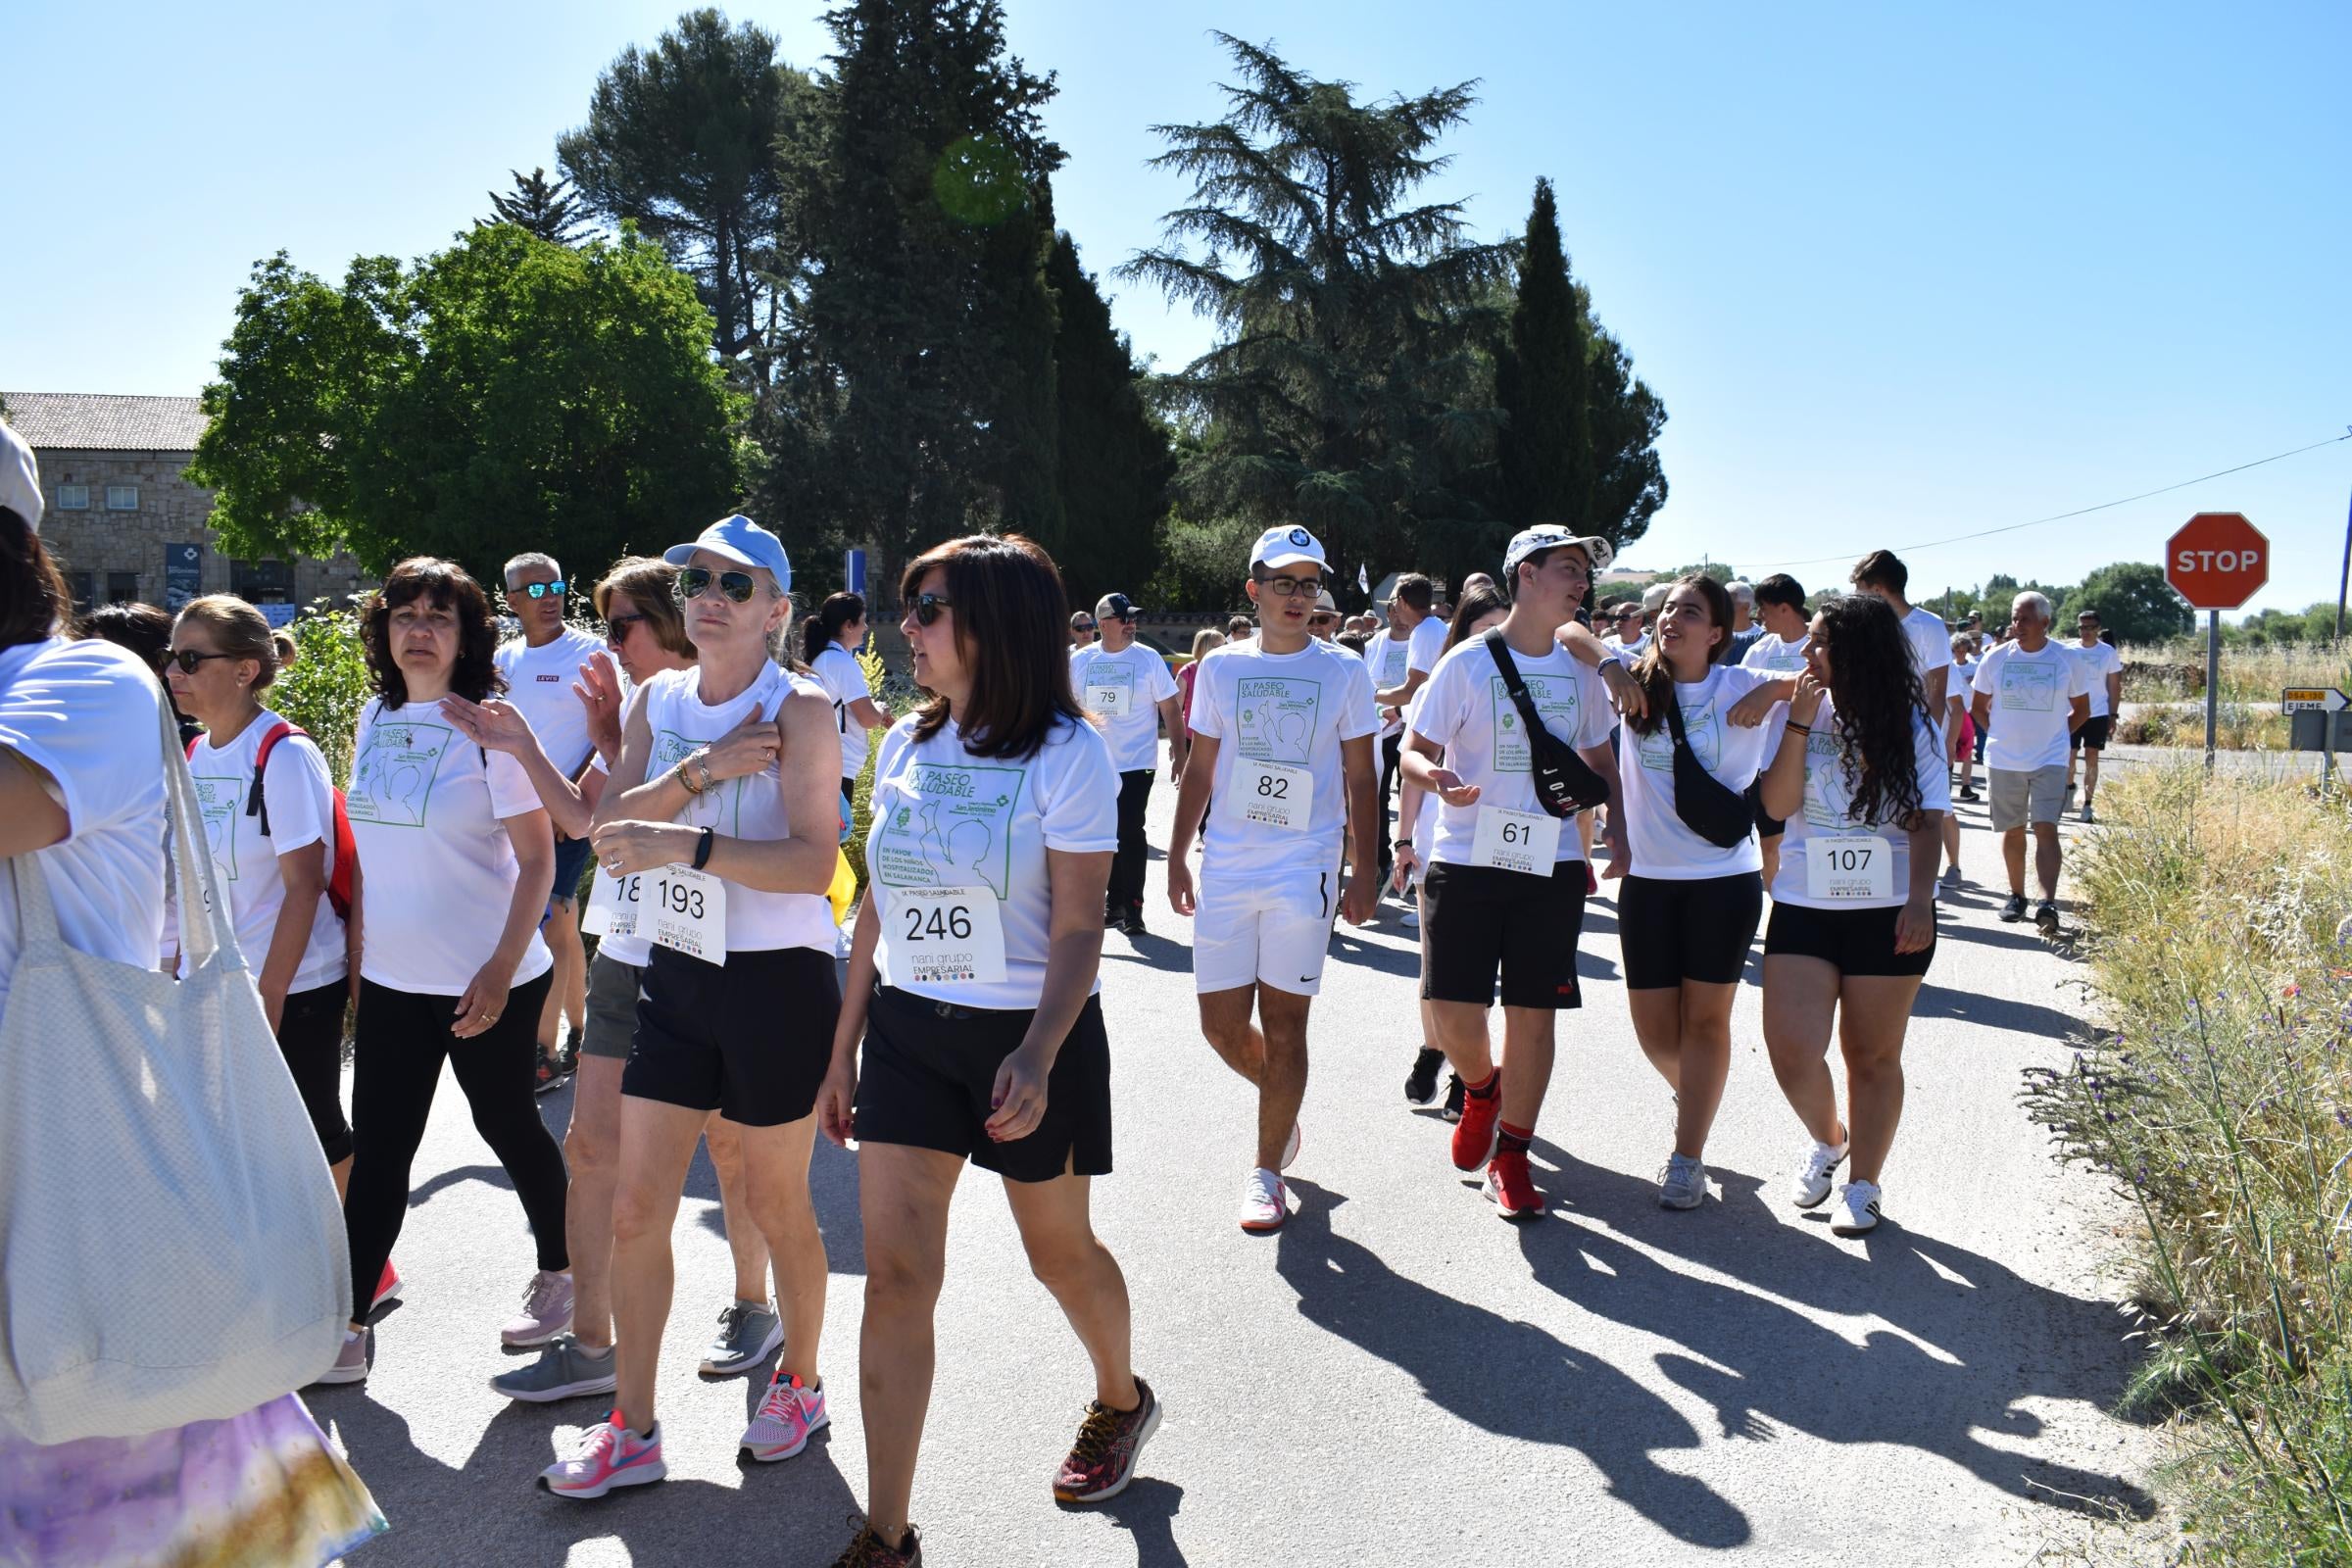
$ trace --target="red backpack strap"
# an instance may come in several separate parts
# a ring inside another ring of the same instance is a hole
[[[263,735],[257,748],[254,776],[246,811],[246,815],[258,817],[261,831],[265,837],[271,837],[265,800],[265,781],[267,765],[276,745],[289,735],[305,733],[286,721],[281,720]]]

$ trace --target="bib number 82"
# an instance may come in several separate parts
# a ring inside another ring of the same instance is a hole
[[[907,924],[906,940],[909,942],[922,941],[970,940],[973,928],[968,908],[962,906],[932,906],[928,911],[919,906],[906,908]]]
[[[1256,779],[1256,792],[1260,797],[1287,800],[1289,779],[1283,776],[1261,772]]]

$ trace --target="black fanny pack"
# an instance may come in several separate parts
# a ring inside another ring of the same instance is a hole
[[[1673,742],[1673,768],[1676,813],[1683,823],[1701,838],[1718,848],[1731,849],[1747,839],[1754,826],[1754,811],[1745,796],[1729,788],[1710,774],[1690,746],[1678,700],[1669,692],[1667,714]]]
[[[1555,817],[1568,818],[1579,810],[1603,805],[1608,799],[1608,784],[1575,750],[1546,730],[1498,628],[1484,633],[1484,643],[1526,728],[1535,792],[1543,810]]]

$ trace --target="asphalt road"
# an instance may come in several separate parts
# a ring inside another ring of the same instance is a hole
[[[1909,1108],[1885,1181],[1888,1221],[1870,1239],[1840,1242],[1783,1196],[1802,1135],[1769,1076],[1751,969],[1737,1014],[1734,1076],[1709,1155],[1716,1197],[1696,1212],[1662,1212],[1653,1198],[1671,1128],[1667,1093],[1638,1053],[1623,1001],[1611,903],[1594,903],[1583,943],[1587,1007],[1563,1019],[1561,1058],[1535,1153],[1549,1214],[1512,1227],[1446,1161],[1445,1125],[1399,1094],[1414,1047],[1415,943],[1391,905],[1362,932],[1343,927],[1312,1024],[1313,1068],[1290,1226],[1270,1239],[1244,1235],[1232,1218],[1250,1158],[1252,1102],[1198,1036],[1183,923],[1156,901],[1146,939],[1107,938],[1103,987],[1117,1063],[1118,1173],[1097,1184],[1098,1227],[1129,1274],[1139,1365],[1168,1412],[1131,1490],[1103,1507],[1057,1508],[1048,1485],[1092,1388],[1082,1352],[1025,1265],[996,1184],[968,1178],[959,1196],[940,1322],[940,1371],[914,1506],[933,1565],[1290,1565],[1755,1562],[2019,1563],[2101,1538],[2075,1497],[2144,1514],[2151,1437],[2107,1415],[2132,1363],[2113,1296],[2120,1206],[2086,1175],[2059,1168],[2014,1100],[2023,1066],[2064,1061],[2081,1004],[2080,968],[2026,927],[1995,922],[1997,896],[1974,879],[1944,905],[1942,941],[1908,1038]],[[351,1559],[362,1566],[830,1564],[864,1483],[856,1360],[862,1270],[855,1158],[820,1143],[811,1177],[834,1266],[824,1351],[834,1426],[802,1456],[775,1467],[738,1466],[734,1448],[760,1385],[701,1380],[695,1362],[731,1279],[710,1169],[699,1159],[676,1235],[679,1289],[662,1370],[667,1482],[583,1505],[538,1493],[532,1478],[603,1404],[511,1405],[486,1386],[509,1362],[495,1338],[532,1265],[520,1208],[446,1083],[423,1151],[399,1262],[412,1288],[381,1322],[371,1382],[312,1394],[393,1526]],[[1981,807],[1965,807],[1967,869],[1998,876]],[[1173,790],[1154,791],[1152,837],[1163,843]],[[541,1102],[560,1133],[569,1092]]]

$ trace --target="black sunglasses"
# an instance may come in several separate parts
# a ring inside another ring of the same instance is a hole
[[[714,584],[728,600],[738,605],[747,604],[752,599],[758,584],[749,571],[727,570],[713,574],[709,568],[690,566],[679,569],[674,580],[674,595],[681,604],[699,597]]]
[[[641,612],[607,617],[607,638],[610,643],[616,645],[625,640],[631,627],[638,623],[645,622],[653,618],[647,613]]]
[[[561,579],[547,583],[536,582],[508,590],[510,595],[519,592],[536,601],[552,595],[559,597],[566,595],[568,586]]]
[[[198,670],[202,662],[213,660],[233,660],[242,656],[220,653],[206,653],[193,650],[166,650],[162,656],[162,662],[166,666],[175,664],[184,673],[193,675]]]
[[[935,624],[942,612],[953,608],[953,602],[944,597],[928,593],[920,593],[915,596],[908,608],[919,625],[925,627]],[[1093,630],[1091,626],[1081,630]]]

